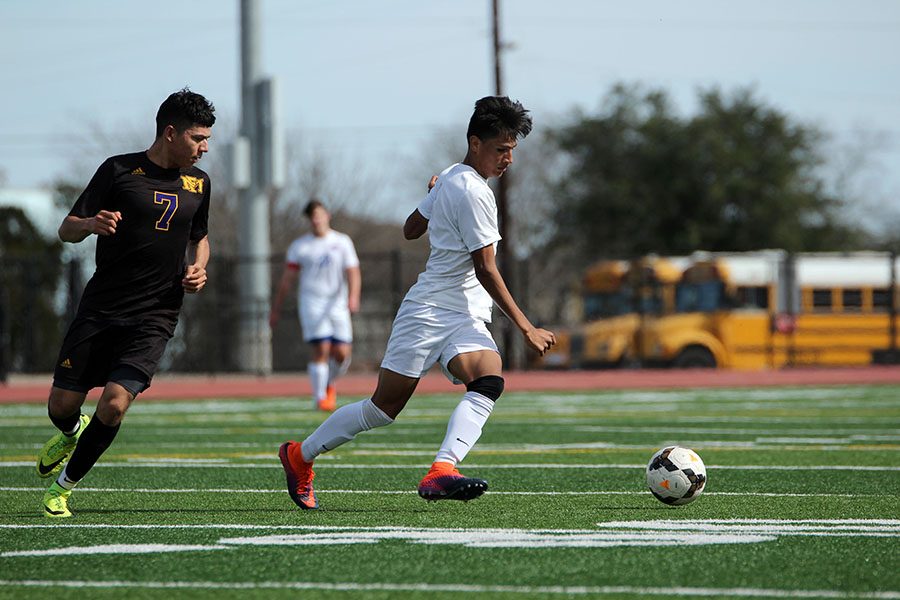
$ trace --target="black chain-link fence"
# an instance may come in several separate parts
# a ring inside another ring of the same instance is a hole
[[[8,373],[45,373],[52,372],[62,338],[74,314],[92,265],[78,259],[60,263],[47,257],[2,255],[0,259],[0,382],[4,381]],[[209,278],[207,286],[199,294],[186,296],[175,337],[170,341],[159,372],[188,372],[219,373],[239,371],[237,340],[242,307],[238,299],[238,258],[219,255],[212,258],[208,266]],[[354,335],[353,369],[375,369],[379,365],[388,339],[393,318],[404,295],[424,266],[422,255],[395,250],[387,252],[360,253],[363,291],[360,312],[353,317]],[[276,372],[305,371],[309,349],[303,342],[297,311],[296,293],[285,298],[280,321],[272,332],[273,368]],[[519,336],[506,336],[507,321],[496,312],[491,328],[502,349],[506,338],[517,340]],[[270,263],[273,294],[281,276],[283,255],[271,256]],[[530,303],[523,296],[519,303],[524,307]],[[528,278],[524,271],[518,281],[526,282]],[[522,272],[527,268],[527,262],[517,265]]]
[[[240,305],[237,292],[238,286],[239,259],[232,257],[213,258],[208,266],[209,282],[201,293],[186,297],[176,336],[170,343],[162,366],[164,370],[183,372],[229,372],[240,371],[236,343],[242,312],[249,309]],[[363,288],[360,312],[353,317],[354,337],[354,368],[372,368],[378,365],[389,335],[392,319],[406,290],[414,281],[420,267],[419,259],[395,252],[360,254]],[[291,293],[284,300],[281,318],[272,332],[273,371],[305,371],[309,348],[303,341],[298,316],[296,293]],[[274,290],[281,276],[283,256],[277,255],[270,260],[271,279]]]

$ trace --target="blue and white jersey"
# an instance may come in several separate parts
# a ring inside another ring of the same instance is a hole
[[[300,274],[298,291],[301,304],[306,303],[326,303],[346,307],[348,299],[347,279],[345,274],[347,269],[359,266],[359,260],[352,241],[348,235],[330,229],[323,237],[316,237],[312,232],[294,240],[287,250],[286,261],[288,267],[299,268]]]

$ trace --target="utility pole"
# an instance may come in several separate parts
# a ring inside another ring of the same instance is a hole
[[[499,232],[502,238],[503,251],[499,259],[504,279],[513,296],[518,298],[516,264],[510,214],[508,207],[509,172],[497,179],[496,194]],[[503,95],[502,60],[502,52],[505,48],[500,31],[500,0],[492,0],[492,26],[494,69],[495,89],[495,95],[499,96]],[[506,364],[512,369],[517,370],[523,367],[521,353],[517,351],[518,338],[509,322],[505,322],[502,331],[503,349]]]
[[[492,22],[493,44],[494,67],[495,83],[495,92],[497,96],[502,95],[502,87],[501,52],[503,48],[500,35],[499,0],[492,0]]]
[[[241,52],[241,113],[240,136],[236,144],[243,163],[236,166],[235,171],[242,173],[243,180],[237,186],[240,191],[238,253],[238,311],[239,319],[238,360],[241,371],[265,375],[272,372],[271,332],[268,323],[271,281],[269,259],[270,251],[269,204],[267,191],[264,185],[266,166],[262,160],[266,154],[263,150],[264,127],[260,119],[261,112],[259,87],[261,83],[260,30],[260,0],[240,0],[241,24],[240,34]]]

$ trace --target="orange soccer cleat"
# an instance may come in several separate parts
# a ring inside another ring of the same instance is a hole
[[[447,500],[445,499],[467,501],[477,498],[487,491],[488,485],[486,480],[463,477],[451,463],[435,462],[429,471],[419,484],[418,489],[419,496],[428,501]]]
[[[330,412],[336,410],[336,403],[337,399],[335,386],[332,384],[327,386],[325,397],[318,401],[317,409]]]
[[[314,478],[313,463],[304,461],[301,450],[301,444],[291,440],[281,445],[278,453],[286,475],[288,491],[291,498],[302,510],[313,510],[318,508],[318,504],[312,484]]]

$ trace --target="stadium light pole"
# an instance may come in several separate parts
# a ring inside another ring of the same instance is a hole
[[[240,135],[249,147],[249,177],[246,185],[240,189],[238,252],[239,288],[238,292],[239,338],[237,357],[241,371],[269,374],[272,370],[271,333],[268,323],[271,280],[269,257],[270,252],[269,207],[268,197],[263,184],[264,167],[261,163],[262,134],[259,117],[260,102],[257,87],[261,80],[260,36],[260,0],[240,0],[241,24],[240,34],[241,54],[241,114]]]

